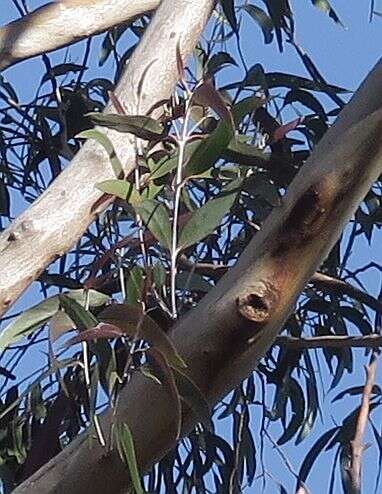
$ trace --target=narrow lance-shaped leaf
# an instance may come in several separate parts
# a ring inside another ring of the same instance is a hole
[[[113,195],[122,199],[128,202],[128,203],[135,204],[140,202],[140,196],[134,185],[130,182],[123,180],[113,179],[115,180],[107,180],[96,184],[96,188],[100,190],[105,193]]]
[[[199,175],[211,168],[219,159],[231,140],[234,134],[232,124],[221,120],[215,130],[199,144],[195,151],[190,158],[186,166],[185,173],[187,177]]]
[[[175,439],[177,440],[180,438],[182,421],[182,411],[180,397],[174,377],[174,375],[165,357],[160,350],[151,347],[146,353],[149,366],[155,377],[157,377],[161,383],[165,392],[168,393],[171,404],[172,411],[174,415],[175,431]]]
[[[59,297],[56,295],[41,302],[25,311],[3,330],[0,336],[0,349],[7,347],[21,338],[30,334],[50,320],[59,309]],[[89,290],[89,300],[90,306],[97,306],[104,305],[110,298],[106,295],[93,290]],[[70,291],[65,294],[80,303],[85,303],[85,293],[83,289]]]
[[[187,366],[177,351],[174,345],[169,337],[151,317],[147,314],[143,314],[140,306],[124,304],[112,304],[105,308],[98,316],[101,321],[114,325],[123,331],[123,333],[131,337],[136,336],[145,340],[160,351],[165,357],[171,366],[182,369]]]
[[[209,201],[193,213],[191,217],[181,231],[178,246],[179,249],[184,249],[198,242],[214,231],[219,225],[224,216],[228,213],[235,200],[243,179],[237,179],[226,187],[218,197]]]
[[[273,39],[273,30],[274,26],[272,20],[264,10],[254,5],[250,4],[244,4],[243,8],[252,18],[259,25],[262,30],[264,38],[264,42],[267,44],[271,43]]]
[[[91,112],[85,115],[88,116],[94,124],[107,127],[122,133],[130,133],[142,139],[150,141],[154,141],[162,139],[166,137],[166,129],[162,123],[148,116],[140,115],[130,115],[106,114],[94,112]]]
[[[147,200],[141,203],[133,205],[135,210],[140,216],[147,227],[163,247],[169,248],[171,244],[171,227],[167,211],[164,205],[154,200]]]
[[[211,410],[207,401],[202,392],[192,379],[183,372],[178,369],[174,369],[174,375],[177,388],[181,397],[194,413],[197,419],[203,424],[212,432],[211,427],[212,425],[210,420]]]
[[[114,430],[117,447],[119,453],[122,460],[127,464],[131,478],[133,486],[135,490],[136,494],[145,494],[141,484],[139,472],[136,458],[133,437],[129,428],[126,423],[116,425]]]

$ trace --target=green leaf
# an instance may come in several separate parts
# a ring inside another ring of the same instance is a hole
[[[238,32],[238,26],[236,17],[234,4],[234,0],[220,0],[223,12],[230,25],[234,32]]]
[[[177,368],[174,371],[175,380],[178,391],[181,397],[191,409],[194,413],[197,419],[209,429],[210,429],[210,422],[211,410],[209,405],[201,390],[194,382],[191,378]]]
[[[178,166],[179,156],[179,148],[173,154],[159,161],[151,170],[150,179],[155,180],[164,176],[173,171]],[[200,140],[189,142],[186,146],[184,152],[184,160],[183,167],[200,144],[201,144]]]
[[[108,137],[102,132],[98,130],[94,129],[91,129],[80,132],[76,137],[79,138],[94,139],[104,148],[107,153],[110,160],[111,165],[113,169],[115,176],[118,177],[123,173],[123,168],[121,163],[115,151],[112,143]]]
[[[235,200],[243,179],[237,179],[229,184],[218,197],[209,201],[191,215],[191,217],[181,230],[178,248],[180,249],[184,249],[198,242],[214,231],[219,225],[224,216],[228,213]]]
[[[213,75],[228,65],[238,65],[232,56],[226,52],[221,51],[215,54],[208,60],[207,65],[207,75]]]
[[[187,368],[186,364],[176,349],[171,339],[151,317],[147,314],[143,314],[140,306],[124,304],[113,304],[106,307],[98,316],[101,321],[111,324],[117,327],[130,337],[136,337],[144,339],[161,352],[171,366],[178,369]]]
[[[77,64],[73,63],[62,63],[50,68],[49,72],[45,73],[43,77],[42,76],[41,84],[42,84],[51,78],[67,74],[69,72],[78,72],[87,68],[82,65]]]
[[[263,106],[266,100],[257,96],[250,96],[241,100],[233,106],[232,111],[233,116],[236,126],[240,125],[239,124],[247,114],[251,114],[259,108]]]
[[[164,125],[158,121],[148,116],[133,115],[106,114],[95,112],[91,112],[85,115],[88,116],[94,124],[107,127],[123,133],[130,133],[142,139],[150,141],[152,140],[156,141],[166,137],[166,131]]]
[[[138,266],[134,266],[129,272],[129,276],[126,285],[126,301],[128,304],[135,305],[142,299],[142,293],[144,285],[144,280],[143,278],[144,272],[142,268]]]
[[[81,331],[95,327],[99,323],[95,316],[76,301],[72,299],[66,295],[59,295],[60,304],[66,313],[76,325],[77,329]]]
[[[259,25],[262,30],[264,38],[264,42],[267,44],[271,43],[273,39],[273,29],[274,27],[272,19],[266,14],[264,10],[254,5],[250,4],[244,4],[243,8],[252,18]]]
[[[114,432],[118,451],[122,460],[127,464],[131,478],[134,489],[137,494],[144,494],[144,491],[142,487],[137,463],[134,445],[133,437],[131,432],[127,424],[123,423],[124,424],[116,424]]]
[[[343,26],[343,24],[332,7],[331,6],[328,0],[311,0],[314,6],[315,6],[320,10],[327,14],[333,21]]]
[[[227,147],[233,136],[234,132],[231,124],[225,121],[220,121],[215,130],[206,138],[202,141],[191,156],[186,166],[185,173],[188,177],[200,175],[212,167],[221,156],[223,152]]]
[[[97,188],[103,192],[120,198],[126,201],[131,204],[138,204],[141,200],[140,196],[133,183],[124,180],[114,179],[112,180],[107,180],[96,184],[96,188]]]
[[[136,212],[140,216],[147,227],[163,247],[170,248],[171,242],[171,227],[169,217],[165,206],[157,201],[153,200],[147,200],[133,206]]]
[[[242,142],[238,138],[242,136],[237,136],[231,140],[226,150],[223,152],[222,157],[227,160],[241,165],[250,166],[261,166],[266,167],[269,161],[270,155],[269,153],[267,154],[262,150],[253,145]]]
[[[30,334],[47,322],[59,309],[59,297],[56,295],[43,301],[27,310],[6,327],[0,335],[0,350],[7,347],[21,338]],[[110,298],[106,295],[90,289],[89,294],[90,306],[97,306],[104,305]],[[66,295],[72,299],[76,300],[80,303],[84,304],[86,295],[83,289],[67,292]]]

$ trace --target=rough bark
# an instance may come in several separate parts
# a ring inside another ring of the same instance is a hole
[[[16,219],[12,225],[0,235],[0,315],[6,311],[32,282],[36,279],[46,266],[69,250],[100,211],[108,205],[107,201],[100,201],[102,194],[95,188],[95,184],[114,177],[108,156],[101,146],[94,141],[88,141],[68,166],[32,206]],[[129,114],[145,113],[156,103],[169,97],[178,78],[176,55],[177,44],[184,59],[191,53],[208,18],[214,4],[214,0],[179,0],[175,2],[168,0],[162,3],[130,61],[126,70],[116,90],[116,95]],[[116,151],[125,167],[126,175],[135,167],[135,142],[125,134],[110,130],[103,130],[113,142]],[[142,86],[138,110],[138,95],[137,87]],[[108,104],[107,113],[112,108]]]
[[[71,44],[94,34],[99,33],[117,25],[125,23],[147,12],[154,10],[158,7],[160,0],[60,0],[53,3],[51,2],[23,17],[0,28],[0,71],[18,62]]]
[[[187,363],[189,374],[200,388],[212,406],[251,372],[275,339],[283,323],[293,309],[297,297],[339,237],[340,233],[373,183],[382,172],[382,62],[380,61],[312,155],[291,185],[284,203],[280,208],[275,209],[261,230],[246,249],[236,266],[229,271],[195,309],[182,318],[171,333],[174,342]],[[55,458],[15,490],[15,494],[55,494],[67,492],[78,494],[86,492],[91,485],[93,493],[107,492],[111,494],[125,492],[128,474],[115,451],[107,454],[95,440],[89,443],[90,432],[77,439]],[[173,407],[162,388],[138,373],[122,392],[116,420],[128,422],[133,434],[139,464],[144,471],[175,445]],[[197,420],[188,409],[183,412],[183,433],[187,433]],[[111,414],[107,411],[101,419],[105,432],[110,428]]]

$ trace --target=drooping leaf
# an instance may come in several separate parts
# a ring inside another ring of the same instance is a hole
[[[166,393],[168,393],[171,404],[172,411],[174,412],[175,434],[175,441],[180,438],[182,422],[182,415],[181,400],[175,380],[173,372],[168,363],[167,360],[160,350],[151,347],[146,353],[149,366],[154,375],[159,379]]]
[[[173,343],[169,337],[151,317],[147,314],[142,314],[142,308],[134,305],[120,304],[112,304],[105,308],[98,316],[101,321],[111,324],[121,329],[127,335],[131,337],[135,336],[143,339],[150,343],[155,348],[159,349],[172,367],[176,368],[185,368],[186,364],[177,351]]]
[[[311,0],[313,4],[314,5],[319,9],[325,13],[335,22],[343,26],[342,22],[341,21],[335,11],[330,4],[328,0]]]
[[[186,166],[185,175],[189,177],[199,175],[208,170],[217,162],[233,137],[234,133],[232,125],[224,121],[220,121],[215,130],[199,144],[191,156]]]
[[[208,60],[207,65],[207,74],[211,76],[215,74],[219,71],[225,67],[229,65],[237,65],[236,61],[232,57],[229,53],[221,51],[215,54]]]
[[[142,298],[142,293],[144,286],[144,280],[143,278],[144,274],[143,269],[139,266],[134,266],[129,272],[129,276],[126,285],[126,302],[131,305],[136,305]]]
[[[79,331],[83,331],[97,326],[98,322],[97,318],[89,311],[85,309],[85,307],[80,304],[66,295],[59,295],[59,300],[61,306],[74,323]]]
[[[228,213],[235,200],[243,180],[237,179],[226,187],[219,196],[209,201],[193,213],[188,221],[181,230],[178,248],[180,249],[184,249],[196,243],[214,231],[219,225],[224,216]]]
[[[171,242],[171,227],[169,217],[165,206],[160,202],[153,200],[146,200],[138,204],[133,205],[134,209],[140,216],[147,227],[163,247],[170,248]]]
[[[238,32],[238,25],[235,11],[234,0],[220,0],[223,12],[230,25],[234,32]]]
[[[114,433],[118,451],[121,458],[128,466],[133,486],[135,490],[136,494],[144,494],[140,478],[136,457],[133,437],[131,431],[126,423],[124,423],[115,425]]]
[[[115,151],[112,143],[109,138],[105,134],[101,132],[96,129],[89,129],[77,134],[76,138],[94,139],[104,148],[108,155],[112,167],[115,175],[117,178],[121,176],[123,172],[123,168],[121,163]]]
[[[299,480],[305,483],[308,476],[318,456],[323,450],[326,446],[330,440],[338,431],[341,427],[334,427],[323,434],[313,445],[307,454],[300,468],[298,476]]]
[[[142,139],[150,141],[154,141],[162,139],[166,137],[166,130],[162,123],[148,116],[140,115],[130,115],[106,114],[94,112],[87,113],[87,115],[95,125],[104,126],[113,129],[122,133],[130,133]]]
[[[295,435],[302,424],[304,419],[305,409],[305,400],[303,392],[300,386],[296,380],[292,378],[289,378],[288,385],[288,398],[289,398],[292,410],[292,416],[289,423],[281,437],[278,439],[277,444],[280,446],[287,442]]]
[[[50,320],[50,319],[59,309],[59,297],[56,295],[45,300],[25,311],[3,330],[0,336],[0,348],[5,348],[19,339],[32,333],[37,329]],[[90,306],[97,306],[104,305],[110,298],[106,295],[93,290],[89,290],[89,298]],[[76,300],[80,303],[84,305],[86,296],[84,290],[73,290],[65,294],[72,299]]]
[[[48,80],[53,77],[57,77],[68,73],[69,72],[73,72],[75,73],[87,68],[82,65],[77,64],[73,63],[63,63],[57,65],[50,68],[49,72],[45,73],[43,77],[42,76],[41,84],[42,84]]]
[[[259,25],[262,30],[264,38],[264,42],[267,44],[271,43],[273,39],[273,31],[274,27],[272,19],[268,15],[264,10],[254,5],[250,4],[244,4],[243,8],[252,18]]]
[[[210,418],[211,410],[207,401],[199,387],[195,384],[191,378],[187,376],[184,372],[178,368],[174,370],[175,381],[177,388],[181,397],[191,409],[194,413],[198,421],[206,426],[210,431],[211,425]]]
[[[113,195],[122,199],[132,204],[136,204],[141,201],[140,196],[133,183],[123,180],[114,179],[108,180],[96,184],[96,188],[100,190],[105,193]]]
[[[71,346],[83,342],[90,342],[95,340],[102,339],[117,338],[124,335],[124,332],[119,328],[111,324],[103,323],[98,323],[95,327],[88,329],[84,330],[80,333],[71,338],[65,342],[65,346]]]

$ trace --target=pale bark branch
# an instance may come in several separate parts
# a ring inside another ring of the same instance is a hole
[[[102,193],[95,188],[95,184],[114,177],[109,158],[103,148],[94,141],[88,141],[77,154],[70,164],[38,199],[35,203],[15,220],[11,226],[0,235],[0,315],[6,311],[29,285],[36,279],[46,266],[69,250],[100,211],[108,205],[108,201],[101,201]],[[129,114],[136,114],[138,102],[137,90],[143,79],[139,108],[140,113],[146,113],[155,103],[169,98],[178,78],[176,52],[178,43],[184,60],[191,53],[214,5],[214,0],[178,0],[174,2],[164,2],[158,10],[133,55],[115,93],[121,103]],[[101,129],[110,138],[127,174],[135,167],[135,141],[129,135],[106,129]],[[105,111],[111,112],[110,103]]]
[[[188,365],[188,372],[212,406],[249,375],[273,342],[293,308],[300,293],[338,239],[341,232],[382,170],[382,62],[380,62],[347,106],[341,116],[313,152],[311,157],[291,185],[282,207],[275,209],[241,256],[238,262],[201,301],[198,306],[181,319],[171,332],[172,340]],[[89,451],[89,431],[71,444],[15,490],[14,494],[56,494],[61,493],[82,494],[91,486],[93,494],[126,492],[128,473],[115,451],[108,453],[94,440]],[[174,407],[160,386],[137,372],[121,394],[115,419],[128,423],[133,435],[140,467],[143,472],[175,446],[174,429]],[[184,409],[182,434],[189,432],[198,419],[188,409]],[[102,428],[108,432],[113,415],[110,410],[101,417]]]
[[[354,438],[351,442],[350,446],[351,450],[350,466],[348,471],[349,475],[349,479],[348,494],[361,494],[362,466],[362,459],[365,448],[364,439],[365,432],[369,416],[370,406],[370,401],[376,376],[378,351],[374,351],[369,364],[366,369],[366,380],[362,395],[362,399],[355,430]]]
[[[94,34],[99,33],[117,25],[125,23],[145,13],[156,9],[160,3],[160,0],[60,0],[56,2],[51,2],[23,17],[0,28],[0,71],[20,61],[69,45]]]

